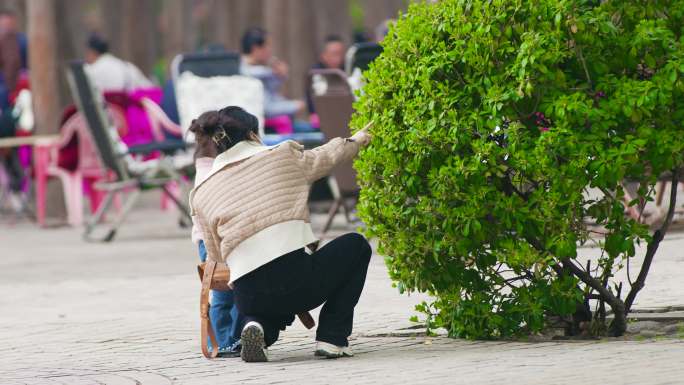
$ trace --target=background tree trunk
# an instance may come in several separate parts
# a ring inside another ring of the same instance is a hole
[[[352,33],[352,24],[349,9],[350,5],[348,0],[321,0],[316,2],[312,21],[315,28],[315,33],[316,37],[314,51],[317,56],[320,51],[321,46],[326,37],[332,34],[340,37],[347,45],[351,43]]]
[[[35,130],[37,134],[53,134],[58,132],[61,108],[59,74],[57,38],[58,34],[57,21],[57,8],[58,2],[54,0],[28,0],[27,4],[28,26],[28,33],[30,78],[33,98],[33,109],[35,120]],[[65,214],[64,200],[61,187],[58,180],[54,179],[48,184],[47,197],[47,218],[57,217],[64,218]]]
[[[15,12],[19,20],[25,20],[27,15],[27,4],[25,0],[0,0],[0,9],[4,9],[9,10]]]
[[[105,38],[109,41],[111,49],[114,55],[136,64],[148,78],[159,56],[158,14],[155,0],[120,0],[118,1],[106,1],[102,3],[101,12],[105,33]]]
[[[59,88],[59,105],[60,113],[66,105],[73,103],[73,99],[69,90],[66,77],[66,71],[68,62],[84,58],[86,38],[83,31],[86,30],[84,12],[88,0],[55,0],[57,4],[56,9],[56,16],[59,21],[57,28],[57,58],[56,65],[58,66],[57,73]],[[31,52],[32,45],[29,43],[29,52]]]
[[[57,43],[58,29],[56,24],[57,10],[58,3],[53,0],[28,0],[27,7],[29,23],[28,36],[30,49],[29,62],[34,108],[34,112],[36,123],[36,132],[40,134],[52,134],[58,132],[59,117],[62,104],[59,95],[59,72]]]
[[[302,99],[304,95],[304,89],[307,69],[316,61],[317,40],[314,17],[314,9],[324,5],[315,0],[289,0],[285,18],[289,21],[285,23],[287,29],[284,35],[288,42],[287,51],[282,57],[290,65],[290,70],[284,91],[289,97],[293,98]]]
[[[364,24],[365,30],[369,33],[371,38],[375,39],[376,28],[384,21],[388,19],[395,19],[399,10],[406,10],[410,1],[408,0],[360,0],[360,2],[364,11]]]
[[[192,17],[192,0],[165,0],[162,7],[160,26],[160,32],[163,42],[163,55],[168,63],[179,53],[187,52],[193,49],[194,31]]]

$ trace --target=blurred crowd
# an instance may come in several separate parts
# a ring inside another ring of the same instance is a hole
[[[155,139],[146,116],[139,104],[143,97],[157,103],[167,119],[178,126],[187,125],[179,115],[174,79],[170,75],[160,83],[159,77],[149,77],[133,63],[124,60],[112,52],[110,43],[104,36],[93,32],[85,40],[85,55],[86,71],[91,82],[109,104],[120,107],[127,121],[120,133],[127,145],[136,145]],[[273,40],[268,31],[259,27],[252,27],[243,32],[240,45],[239,75],[259,80],[263,87],[263,109],[264,133],[280,134],[301,133],[314,133],[319,131],[319,120],[312,98],[312,77],[307,71],[302,99],[290,97],[297,92],[288,91],[284,85],[290,74],[290,65],[274,55]],[[26,35],[21,32],[17,15],[11,11],[0,10],[0,138],[32,136],[34,129],[27,57],[29,47]],[[0,204],[4,195],[9,195],[14,207],[20,205],[16,196],[28,193],[32,151],[28,146],[0,146]],[[343,71],[349,48],[342,36],[328,35],[318,49],[317,60],[309,66],[309,70],[332,69]],[[78,167],[77,139],[73,139],[66,147],[60,148],[57,163],[60,168],[73,171]],[[384,22],[376,28],[374,37],[354,36],[353,40],[376,44],[387,32],[388,22]],[[72,105],[66,108],[58,119],[62,129],[77,112],[76,106]],[[353,73],[347,72],[351,89],[358,89],[362,72],[358,70]],[[229,52],[225,47],[214,44],[200,51],[212,53]]]

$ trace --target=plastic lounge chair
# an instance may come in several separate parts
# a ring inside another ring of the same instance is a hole
[[[45,225],[46,197],[46,187],[48,177],[58,177],[62,183],[67,213],[67,222],[73,226],[81,226],[83,219],[83,180],[100,180],[106,176],[106,171],[102,168],[82,114],[78,112],[69,117],[60,128],[60,137],[55,143],[48,146],[37,146],[34,163],[36,168],[36,214],[39,225]],[[59,152],[71,144],[76,137],[77,161],[73,168],[60,164],[59,157]],[[95,208],[99,205],[100,199],[97,191],[90,191],[91,207]],[[116,116],[116,110],[112,110],[114,120],[120,120],[125,118]]]
[[[266,134],[263,130],[264,121],[263,100],[263,86],[260,81],[248,77],[240,76],[240,55],[235,52],[222,52],[192,53],[178,55],[173,59],[171,68],[173,78],[180,124],[183,130],[188,130],[191,121],[207,110],[220,109],[228,105],[238,105],[259,118],[260,124],[260,135],[265,144],[272,145],[288,140],[294,140],[301,143],[307,147],[312,147],[322,143],[325,137],[319,132],[308,133],[274,134]],[[191,143],[195,138],[183,131],[184,137]],[[196,77],[182,75],[188,72]],[[188,87],[186,81],[195,84]],[[197,98],[209,99],[203,102]],[[226,78],[232,76],[232,81]],[[216,92],[211,90],[219,88]],[[208,78],[206,80],[196,78]]]
[[[348,84],[346,74],[338,69],[311,70],[312,77],[321,76],[327,85],[324,89],[312,89],[313,101],[320,118],[321,129],[327,137],[350,137],[349,122],[353,112],[354,97]],[[347,221],[351,223],[350,209],[347,205],[347,198],[354,198],[358,196],[359,188],[356,182],[356,173],[350,160],[334,168],[328,182],[334,199],[333,204],[329,211],[327,220],[322,231],[323,235],[328,231],[336,214],[341,206],[344,210]]]
[[[356,43],[347,50],[345,58],[345,72],[350,76],[356,67],[362,71],[367,70],[371,62],[377,58],[383,51],[383,49],[381,45],[374,43]]]
[[[72,62],[68,74],[68,82],[77,105],[85,119],[102,164],[113,177],[110,181],[96,183],[95,188],[106,193],[104,201],[86,224],[84,238],[88,240],[111,241],[143,190],[160,189],[172,200],[188,223],[191,221],[187,207],[166,187],[171,182],[182,183],[183,179],[180,173],[180,168],[173,164],[171,157],[163,157],[147,161],[140,161],[133,155],[143,155],[152,151],[161,151],[165,150],[148,145],[143,148],[128,148],[122,141],[110,123],[104,110],[101,95],[95,92],[85,72],[83,62]],[[105,213],[109,210],[115,195],[125,191],[129,193],[121,211],[110,226],[104,231],[104,235],[99,237],[93,235]]]
[[[179,77],[176,89],[180,123],[183,130],[188,130],[191,122],[204,112],[211,110],[217,110],[232,105],[241,107],[258,118],[260,134],[263,135],[263,125],[264,117],[263,113],[264,97],[263,86],[260,80],[240,75],[230,76],[216,76],[208,78],[200,77],[189,72],[185,72]],[[186,131],[182,134],[188,142],[194,142],[194,136]]]
[[[180,138],[183,134],[183,131],[181,127],[170,119],[158,104],[147,98],[141,98],[140,102],[144,109],[149,120],[153,137],[156,141],[161,142],[168,139],[167,133]]]
[[[175,85],[180,75],[185,72],[190,72],[197,76],[204,77],[239,75],[240,71],[240,55],[236,52],[225,51],[225,52],[189,53],[177,55],[172,61],[171,66],[172,77]]]
[[[202,95],[202,87],[212,86],[212,82],[200,82],[200,84],[187,84],[197,81],[191,76],[180,77],[185,73],[189,73],[199,78],[226,77],[240,75],[240,54],[232,51],[223,51],[221,52],[202,52],[178,54],[171,62],[171,74],[176,100],[179,121],[183,136],[188,142],[194,142],[194,137],[186,135],[191,121],[207,110],[223,108],[227,105],[217,100],[208,102],[195,100],[195,95]],[[217,108],[212,106],[222,104]],[[263,112],[257,115],[263,116]]]

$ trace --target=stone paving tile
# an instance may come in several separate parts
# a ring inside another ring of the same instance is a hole
[[[153,211],[136,215],[114,243],[108,245],[83,243],[77,230],[63,229],[37,231],[32,225],[18,225],[0,233],[0,346],[0,384],[200,384],[235,383],[267,384],[298,383],[480,384],[684,384],[684,342],[680,340],[618,341],[559,341],[540,343],[454,340],[442,337],[405,336],[414,305],[428,298],[423,295],[401,296],[390,284],[381,256],[372,259],[368,280],[355,317],[355,328],[351,343],[356,353],[355,358],[336,360],[315,359],[312,354],[314,333],[297,323],[282,334],[283,338],[271,349],[272,363],[246,365],[238,359],[205,360],[199,352],[197,306],[198,282],[193,269],[197,257],[194,248],[187,240],[187,231],[176,229],[174,216]],[[684,273],[684,236],[672,236],[664,242],[648,283],[639,299],[639,306],[683,306],[684,286],[680,278]],[[339,221],[331,236],[348,231]],[[591,258],[593,249],[582,250]],[[315,223],[325,219],[315,215]]]

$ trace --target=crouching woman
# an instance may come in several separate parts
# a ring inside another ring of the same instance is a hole
[[[313,253],[307,253],[306,246],[317,241],[311,229],[307,201],[311,183],[328,174],[334,166],[353,157],[371,140],[365,129],[348,138],[334,138],[326,144],[308,151],[296,142],[287,141],[276,146],[263,146],[257,134],[257,119],[239,107],[228,107],[221,110],[206,112],[193,122],[190,129],[196,137],[198,156],[216,156],[211,172],[197,184],[190,197],[192,209],[203,233],[209,259],[227,263],[238,309],[246,319],[241,335],[242,345],[241,358],[248,362],[267,361],[267,348],[277,340],[280,331],[293,322],[294,315],[324,305],[320,313],[316,337],[316,355],[333,358],[353,355],[347,341],[352,329],[354,309],[364,286],[371,250],[366,238],[355,233],[340,236]]]

